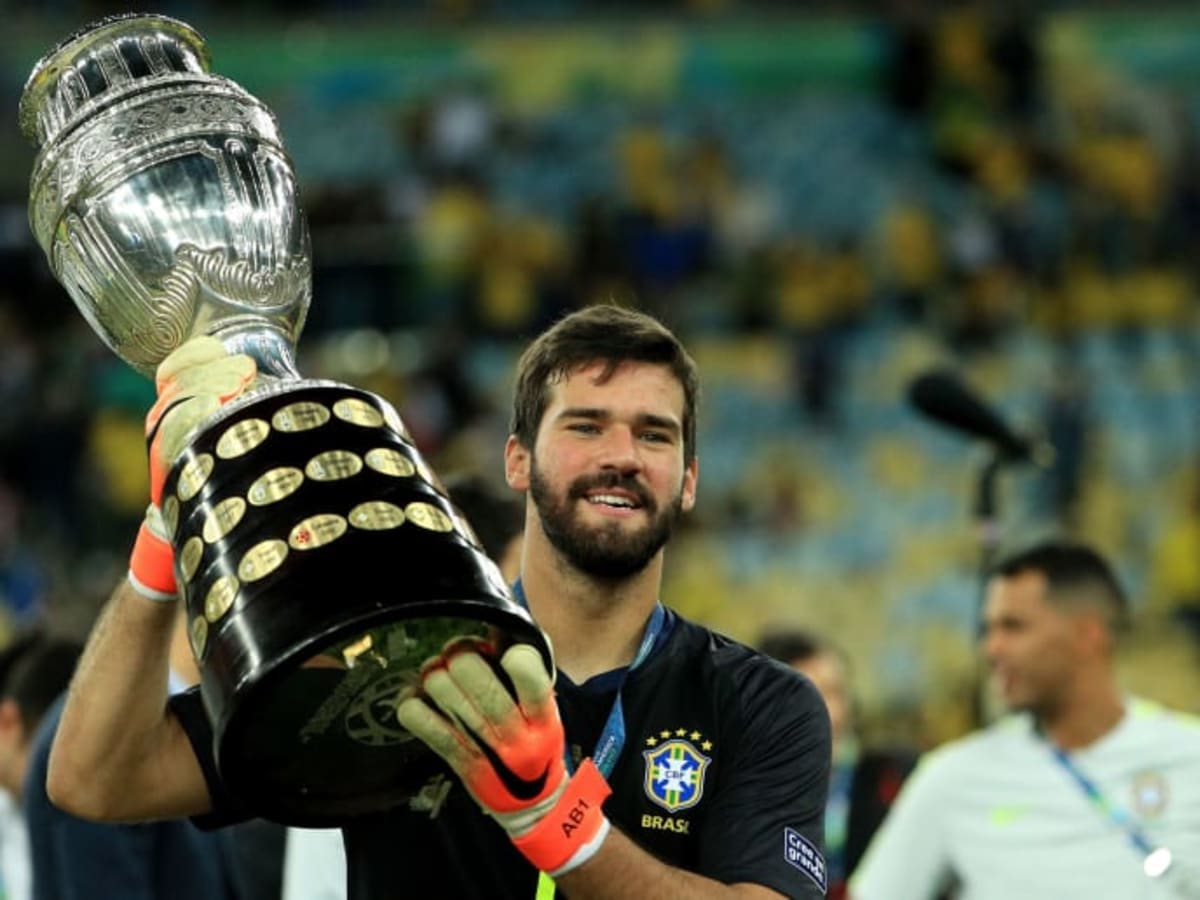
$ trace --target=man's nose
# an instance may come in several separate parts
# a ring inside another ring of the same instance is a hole
[[[642,464],[635,434],[632,429],[624,426],[616,426],[608,430],[602,450],[601,464],[606,468],[615,469],[623,473],[627,473],[640,471]]]
[[[986,629],[981,638],[981,643],[982,653],[986,661],[990,664],[994,664],[999,658],[1003,650],[1002,641],[999,634],[996,630]]]

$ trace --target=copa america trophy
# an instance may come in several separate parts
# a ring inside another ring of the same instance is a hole
[[[352,386],[300,377],[292,354],[312,295],[309,237],[292,167],[271,111],[236,83],[209,72],[209,55],[202,37],[187,24],[156,14],[107,18],[69,37],[35,64],[20,102],[20,126],[38,150],[30,183],[30,223],[56,277],[106,344],[131,366],[150,377],[161,360],[190,336],[206,333],[257,359],[261,383],[201,424],[167,474],[161,510],[175,551],[175,565],[222,779],[259,814],[290,824],[321,825],[388,808],[414,796],[441,766],[395,719],[395,697],[414,680],[420,663],[456,634],[484,634],[499,642],[533,642],[552,666],[548,644],[526,611],[513,602],[505,583],[386,400]]]

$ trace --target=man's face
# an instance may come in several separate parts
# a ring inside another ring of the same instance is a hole
[[[822,696],[829,712],[832,736],[835,745],[850,734],[851,729],[850,708],[850,701],[845,668],[836,654],[832,652],[820,652],[804,660],[793,663],[794,668],[809,678]]]
[[[1037,714],[1053,711],[1059,704],[1079,664],[1079,616],[1054,606],[1046,598],[1047,580],[1041,572],[1029,571],[1009,577],[995,577],[988,583],[985,610],[984,654],[1000,694],[1011,709],[1031,711]]]
[[[666,367],[642,363],[623,363],[604,384],[596,381],[605,367],[598,363],[582,368],[551,387],[550,398],[531,453],[511,439],[506,454],[510,485],[528,488],[549,543],[573,566],[597,578],[620,579],[641,572],[667,542],[678,515],[694,506],[697,466],[683,464],[682,422],[684,399],[682,388]]]

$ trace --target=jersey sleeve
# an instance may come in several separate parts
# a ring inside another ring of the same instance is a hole
[[[169,709],[177,718],[186,734],[201,768],[212,802],[212,809],[207,813],[192,817],[191,821],[199,828],[209,830],[241,822],[254,817],[253,813],[229,791],[219,774],[216,763],[214,748],[214,735],[201,699],[199,688],[193,688],[168,698]]]
[[[944,758],[935,754],[924,759],[904,785],[895,803],[869,845],[866,853],[850,881],[850,896],[855,900],[930,900],[950,882],[952,874],[943,826],[945,794],[940,787]]]
[[[825,705],[812,684],[786,668],[759,658],[738,678],[732,697],[720,698],[741,713],[732,724],[737,737],[736,749],[725,768],[700,846],[700,874],[728,884],[747,882],[763,885],[791,898],[824,898],[827,885],[824,855],[824,815],[830,767],[830,725]]]

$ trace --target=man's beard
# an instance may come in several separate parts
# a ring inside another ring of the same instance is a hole
[[[531,463],[530,490],[543,530],[551,544],[575,568],[593,577],[606,580],[621,580],[641,572],[668,541],[682,510],[682,488],[661,512],[653,497],[635,479],[613,472],[579,478],[570,485],[564,497],[556,497],[533,459]],[[618,521],[591,527],[581,522],[575,504],[580,501],[587,502],[586,495],[596,489],[620,489],[635,497],[649,520],[645,527],[630,532]]]

